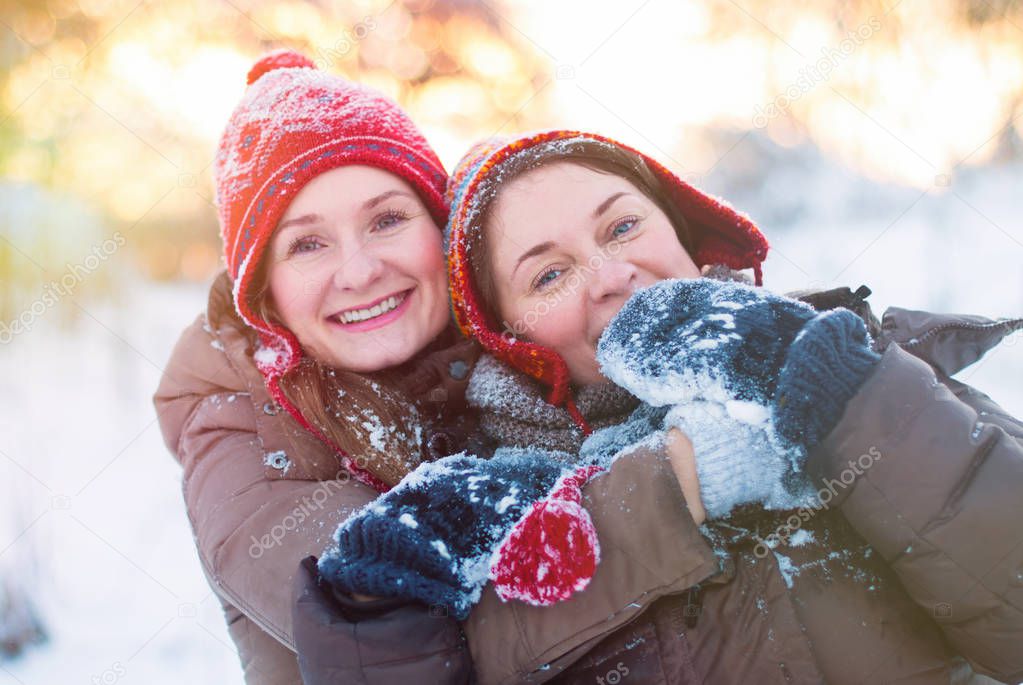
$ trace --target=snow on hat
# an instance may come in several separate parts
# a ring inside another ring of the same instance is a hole
[[[248,89],[231,116],[218,146],[214,168],[216,195],[225,259],[232,282],[235,307],[243,320],[259,332],[261,344],[253,356],[272,396],[309,430],[329,443],[285,398],[279,387],[280,378],[299,363],[301,346],[290,330],[256,315],[249,306],[250,289],[261,258],[284,211],[304,185],[319,174],[344,165],[363,164],[387,170],[406,180],[419,194],[438,225],[443,225],[448,215],[444,194],[447,175],[443,165],[418,128],[396,103],[374,90],[318,70],[309,58],[287,49],[266,54],[248,71]]]
[[[657,161],[633,148],[601,135],[570,130],[553,130],[530,134],[514,139],[489,139],[475,145],[458,164],[448,185],[447,196],[452,211],[445,232],[453,310],[457,324],[467,336],[477,339],[486,351],[505,363],[535,379],[549,389],[548,402],[566,408],[584,433],[589,433],[589,427],[575,405],[570,390],[568,368],[562,357],[554,350],[504,334],[489,314],[473,275],[470,257],[471,248],[482,236],[481,208],[493,198],[502,180],[502,172],[528,158],[529,165],[534,166],[549,158],[569,158],[587,144],[602,144],[638,155],[666,188],[668,201],[678,208],[689,224],[691,256],[697,266],[723,264],[733,269],[753,268],[757,286],[762,284],[761,266],[768,250],[767,240],[749,217],[735,210],[724,201],[707,194],[690,185]]]

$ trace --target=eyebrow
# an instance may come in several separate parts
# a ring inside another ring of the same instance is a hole
[[[318,214],[308,214],[286,220],[280,223],[277,228],[277,231],[280,231],[287,227],[295,225],[307,225],[322,221],[322,217]]]
[[[402,195],[410,197],[414,197],[412,194],[403,190],[393,189],[384,192],[366,201],[363,206],[364,210],[373,208],[390,198],[395,196]]]
[[[415,197],[407,192],[402,190],[393,189],[384,192],[366,201],[363,205],[363,211],[372,209],[392,197],[402,195],[410,197]],[[277,230],[281,230],[287,227],[295,225],[309,225],[323,220],[322,216],[318,214],[308,214],[283,221],[278,225]]]
[[[555,247],[557,245],[552,241],[545,241],[534,246],[522,254],[517,261],[512,273],[514,277],[515,272],[523,262],[532,257],[539,255]]]
[[[606,199],[597,207],[593,213],[593,218],[598,218],[617,200],[622,197],[631,194],[627,192],[618,192],[613,194]]]

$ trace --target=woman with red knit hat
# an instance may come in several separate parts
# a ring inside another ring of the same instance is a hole
[[[216,195],[227,270],[212,285],[207,310],[181,337],[154,399],[166,442],[184,467],[184,494],[203,568],[223,607],[249,683],[301,683],[295,655],[291,592],[292,578],[312,572],[298,562],[323,550],[338,522],[396,482],[419,462],[458,450],[467,431],[462,402],[464,380],[478,353],[451,326],[441,231],[447,215],[445,168],[417,128],[395,103],[375,91],[315,69],[310,59],[284,50],[264,57],[249,72],[247,89],[221,137],[215,162]],[[395,650],[379,660],[418,663],[421,669],[465,680],[471,671],[457,622],[432,618],[425,607],[348,600],[366,621],[346,647],[352,674],[374,665],[359,661],[360,643],[379,641],[385,629],[369,618],[382,615],[401,625],[422,626],[420,641],[395,641]]]
[[[1013,523],[1023,518],[1023,424],[981,393],[949,377],[1023,325],[1023,319],[1000,320],[889,309],[880,324],[870,312],[866,287],[800,294],[805,303],[760,288],[767,243],[750,219],[682,181],[653,159],[603,136],[572,131],[551,131],[477,146],[460,164],[449,186],[448,262],[456,321],[485,351],[468,384],[467,399],[480,413],[480,433],[497,449],[553,450],[612,468],[665,440],[671,453],[685,455],[679,470],[685,502],[675,513],[701,525],[701,536],[668,544],[686,551],[685,567],[702,567],[687,590],[634,598],[635,612],[622,617],[625,595],[609,591],[614,571],[599,565],[588,588],[559,604],[562,622],[573,612],[593,618],[578,640],[548,665],[565,682],[724,683],[757,682],[967,682],[975,672],[1010,683],[1023,679],[1023,555]],[[512,682],[538,675],[490,667],[489,651],[517,626],[501,614],[468,638],[482,682]],[[666,521],[669,502],[652,488],[640,507],[619,509],[619,529],[640,535],[654,510]],[[636,564],[655,559],[666,550],[651,546]]]
[[[460,625],[444,605],[346,594],[319,582],[314,557],[327,548],[337,527],[419,466],[465,448],[474,424],[464,402],[465,385],[479,353],[476,343],[463,340],[450,318],[441,230],[447,218],[446,172],[420,132],[396,104],[372,90],[319,71],[303,56],[285,50],[265,56],[249,72],[249,86],[222,136],[214,168],[226,270],[214,280],[205,313],[181,335],[154,399],[165,441],[184,468],[184,497],[203,569],[222,606],[249,683],[349,682],[469,682],[474,671],[462,632],[478,633],[504,616],[522,629],[487,642],[497,649],[480,655],[483,671],[545,672],[543,663],[587,642],[593,617],[573,610],[562,619],[560,607],[483,600]],[[616,523],[622,506],[636,508],[654,492],[676,505],[681,502],[677,477],[662,452],[651,452],[620,464],[596,486],[584,485],[585,477],[544,461],[534,470],[480,459],[459,462],[468,484],[498,483],[492,512],[509,531],[530,516],[529,504],[513,494],[527,491],[552,503],[577,533],[593,569],[597,536],[605,543],[601,567],[612,571],[614,591],[630,598],[654,597],[687,587],[714,562],[705,558],[694,565],[683,545],[676,554],[666,543],[699,538],[693,521],[672,511],[650,511],[645,535],[625,534]],[[666,550],[638,567],[633,562],[649,545]],[[472,517],[475,491],[455,493]],[[636,613],[624,598],[618,622]],[[427,540],[427,552],[443,556],[448,550]],[[640,493],[633,486],[639,474],[651,485]]]

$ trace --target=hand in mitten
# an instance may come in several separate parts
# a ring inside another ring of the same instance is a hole
[[[798,448],[784,448],[771,439],[767,426],[730,416],[725,406],[697,399],[675,406],[665,418],[664,425],[670,432],[680,431],[688,437],[693,449],[696,487],[708,520],[716,520],[728,516],[735,507],[748,504],[757,504],[768,510],[796,509],[813,503],[814,492],[802,467],[803,451]],[[688,503],[691,497],[686,493]]]
[[[343,591],[385,597],[403,597],[443,608],[463,620],[478,599],[487,580],[495,580],[498,593],[505,599],[513,597],[543,605],[566,598],[587,585],[600,556],[591,518],[581,506],[579,489],[598,468],[566,469],[558,459],[539,451],[499,450],[491,460],[458,455],[421,465],[392,489],[346,520],[333,536],[336,544],[321,557],[319,568],[323,576]]]
[[[775,432],[794,444],[808,448],[820,441],[835,424],[848,401],[880,359],[871,349],[863,320],[848,310],[840,309],[819,314],[804,303],[746,285],[703,279],[667,280],[635,293],[607,327],[598,344],[597,357],[606,376],[655,406],[680,405],[697,398],[727,405],[731,415],[746,415],[760,411],[770,414]]]
[[[697,526],[702,525],[707,518],[707,514],[700,491],[697,467],[694,448],[692,442],[685,433],[677,428],[671,428],[665,436],[665,444],[666,452],[690,513]]]

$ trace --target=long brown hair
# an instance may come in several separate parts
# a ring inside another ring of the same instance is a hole
[[[627,180],[663,211],[673,226],[682,246],[691,254],[691,234],[688,222],[674,202],[670,201],[663,183],[640,155],[614,145],[592,140],[581,140],[566,146],[562,145],[537,156],[526,154],[511,158],[500,167],[498,184],[491,184],[485,188],[475,224],[466,234],[470,244],[467,251],[474,279],[487,314],[495,322],[500,320],[496,311],[497,294],[491,266],[489,249],[483,234],[486,226],[492,215],[500,185],[506,184],[527,172],[555,162],[571,162],[597,172],[617,175]]]
[[[360,466],[387,484],[393,485],[422,462],[422,426],[418,404],[401,390],[399,372],[392,370],[363,374],[334,368],[304,354],[299,364],[280,380],[280,387],[288,401],[335,446],[357,460]],[[265,254],[257,267],[249,299],[251,310],[265,321],[280,322],[269,287],[269,259]]]

